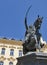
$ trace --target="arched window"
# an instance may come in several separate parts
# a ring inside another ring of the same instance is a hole
[[[19,50],[19,57],[21,57],[23,53],[23,51],[21,50]]]
[[[9,62],[9,65],[13,65],[13,62]]]
[[[5,48],[2,48],[1,54],[3,54],[4,56],[5,52]]]
[[[14,54],[14,49],[10,49],[10,55],[13,56]]]
[[[4,62],[2,61],[0,61],[0,65],[4,65]]]

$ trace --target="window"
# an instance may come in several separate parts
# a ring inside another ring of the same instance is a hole
[[[19,50],[19,55],[21,58],[22,54],[22,50]]]
[[[4,56],[5,52],[5,48],[2,48],[1,54],[3,54]]]
[[[0,65],[4,65],[4,62],[0,61]]]
[[[13,56],[14,54],[14,49],[11,49],[10,51],[10,55]]]
[[[9,62],[9,65],[13,65],[13,62]]]

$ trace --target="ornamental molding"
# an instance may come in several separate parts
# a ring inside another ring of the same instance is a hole
[[[47,44],[43,46],[44,47],[39,50],[42,52],[46,52],[47,54]]]
[[[6,60],[7,59],[3,56],[1,56],[0,59],[2,61]]]
[[[16,60],[17,59],[15,59],[12,57],[6,59],[9,61],[13,61],[12,62]]]
[[[13,46],[9,46],[9,48],[11,48],[15,49],[17,48]]]
[[[4,45],[0,45],[0,47],[8,48],[8,46]]]
[[[0,39],[0,45],[1,43],[6,44],[14,45],[18,45],[22,46],[23,41],[22,43],[22,41],[12,40],[4,39]]]

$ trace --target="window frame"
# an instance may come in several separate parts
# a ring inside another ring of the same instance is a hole
[[[14,56],[14,49],[10,49],[10,56]]]
[[[5,55],[5,48],[2,48],[1,53],[3,55]]]
[[[0,61],[0,65],[4,65],[4,62],[2,61]]]
[[[21,57],[23,53],[23,51],[21,50],[19,50],[19,57]]]
[[[13,62],[9,62],[9,65],[13,65]]]

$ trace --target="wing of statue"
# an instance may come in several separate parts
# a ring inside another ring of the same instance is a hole
[[[28,8],[28,9],[26,13],[25,20],[25,27],[27,31],[28,29],[27,20],[27,16],[30,9],[32,5]]]
[[[25,26],[26,30],[28,30],[27,19],[26,17],[25,19]]]

